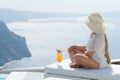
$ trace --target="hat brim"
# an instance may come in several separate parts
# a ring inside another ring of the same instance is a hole
[[[90,23],[90,22],[88,18],[88,16],[86,16],[78,18],[78,22],[84,23],[88,24],[86,23]],[[114,25],[109,23],[104,22],[103,21],[102,26],[112,28],[114,28]]]

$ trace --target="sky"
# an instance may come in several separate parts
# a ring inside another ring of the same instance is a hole
[[[0,8],[9,8],[19,10],[31,11],[40,12],[70,12],[74,13],[79,12],[83,13],[90,12],[105,12],[120,11],[120,0],[0,0]]]

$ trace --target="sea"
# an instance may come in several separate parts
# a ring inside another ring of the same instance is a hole
[[[56,56],[57,54],[56,49],[58,49],[62,50],[63,59],[68,59],[69,57],[67,49],[72,45],[86,45],[89,40],[91,31],[89,29],[85,24],[80,22],[80,17],[52,17],[48,18],[32,19],[26,22],[18,22],[6,23],[8,28],[15,33],[21,36],[24,36],[26,40],[27,46],[32,55],[32,56],[28,58],[24,58],[20,60],[17,60],[7,63],[3,66],[2,65],[2,69],[11,69],[17,68],[36,67],[45,67],[45,66],[50,64],[56,62]],[[104,16],[104,18],[105,22],[111,24],[111,26],[107,27],[106,28],[107,35],[109,43],[109,50],[111,59],[119,59],[120,57],[120,47],[119,49],[120,41],[120,19],[117,17],[108,17]]]

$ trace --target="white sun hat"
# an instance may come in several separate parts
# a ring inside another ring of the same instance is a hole
[[[110,24],[105,23],[102,17],[99,13],[93,13],[88,16],[84,17],[83,16],[80,20],[80,21],[86,23],[86,24],[90,29],[91,31],[95,33],[99,33],[104,34],[105,32],[105,28],[106,26],[110,26]]]

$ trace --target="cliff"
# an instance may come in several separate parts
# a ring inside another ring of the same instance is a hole
[[[25,37],[22,37],[17,35],[9,30],[3,21],[0,21],[0,66],[4,65],[4,64],[13,60],[18,60],[23,58],[24,57],[30,57],[31,55],[31,54],[28,49],[26,43]]]

